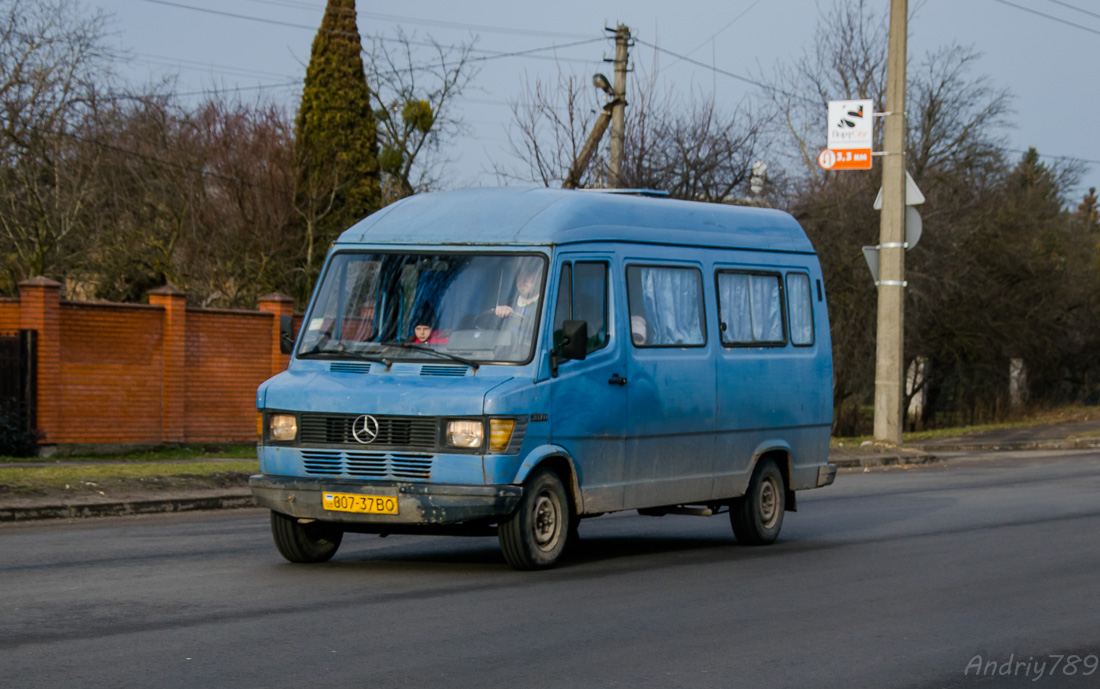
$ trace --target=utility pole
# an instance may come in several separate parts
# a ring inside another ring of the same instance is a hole
[[[880,226],[876,375],[875,380],[874,433],[876,440],[901,445],[903,420],[903,364],[905,258],[905,136],[906,132],[905,107],[907,36],[907,0],[891,0],[889,30],[882,187],[883,191]]]
[[[589,136],[573,164],[561,188],[574,190],[580,183],[581,178],[597,148],[602,137],[606,131],[611,120],[616,101],[608,101],[598,116],[595,124]]]
[[[614,106],[612,111],[609,171],[609,188],[622,188],[622,168],[625,134],[625,117],[628,52],[631,36],[629,27],[621,24],[615,29],[616,50],[614,64],[613,99]]]

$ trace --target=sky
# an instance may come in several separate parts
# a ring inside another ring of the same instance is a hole
[[[702,66],[660,54],[661,75],[687,87],[714,92],[718,103],[732,109],[760,88],[710,68],[749,78],[769,74],[775,64],[795,60],[812,39],[820,17],[832,7],[834,0],[553,0],[406,0],[401,3],[357,0],[358,24],[361,34],[391,36],[400,28],[416,37],[451,44],[476,39],[479,73],[456,104],[469,132],[446,151],[452,160],[442,181],[445,188],[496,185],[492,163],[511,160],[506,135],[513,118],[509,104],[529,80],[555,78],[559,69],[587,76],[598,71],[610,74],[614,45],[604,28],[626,23],[639,40],[706,64]],[[1044,157],[1075,157],[1089,164],[1080,187],[1100,186],[1100,144],[1095,125],[1100,107],[1096,68],[1100,47],[1100,0],[909,0],[909,66],[927,51],[953,42],[974,47],[981,55],[973,73],[987,75],[993,85],[1008,88],[1015,97],[1007,137],[1011,148],[1022,151],[1034,145]],[[81,0],[87,8],[100,8],[111,15],[109,43],[127,55],[119,75],[135,83],[174,75],[176,92],[191,96],[216,86],[224,90],[240,89],[245,98],[261,93],[293,110],[298,102],[311,44],[324,11],[324,0]],[[632,60],[647,67],[654,65],[654,49],[640,42],[632,48]],[[868,4],[887,13],[890,0],[868,0]],[[544,48],[523,57],[499,55]],[[825,113],[823,107],[821,145],[825,144]]]

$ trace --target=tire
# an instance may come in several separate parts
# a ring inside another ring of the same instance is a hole
[[[498,537],[503,556],[517,570],[531,570],[546,569],[555,565],[564,551],[572,529],[570,505],[561,479],[553,472],[544,469],[536,471],[525,483],[523,495],[515,512],[498,526]]]
[[[769,458],[758,463],[754,471],[746,494],[731,505],[730,514],[731,525],[737,541],[744,545],[767,545],[773,543],[777,538],[781,529],[784,515],[786,490],[782,474],[774,461]]]
[[[271,516],[271,528],[275,543],[280,553],[287,560],[293,563],[318,563],[328,561],[336,552],[342,540],[343,531],[334,525],[320,522],[301,524],[296,518],[272,511]]]

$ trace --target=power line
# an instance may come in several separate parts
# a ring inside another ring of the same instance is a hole
[[[1037,152],[1041,158],[1048,158],[1062,161],[1094,164],[1096,165],[1100,165],[1100,160],[1094,160],[1071,156],[1054,155],[1040,152],[1036,149]],[[1007,148],[1005,151],[1022,154],[1027,154],[1031,151]]]
[[[174,67],[198,71],[206,71],[245,77],[292,78],[291,74],[281,73],[202,61],[147,53],[136,52],[131,55],[138,56],[135,61],[157,66]],[[131,54],[116,53],[114,58],[122,60],[129,59]]]
[[[687,53],[688,57],[692,55],[739,20],[758,5],[763,0],[757,0],[741,12],[726,24],[697,46]]]
[[[477,24],[388,14],[358,10],[356,14],[360,17],[398,23],[403,23],[444,28],[453,28],[490,33],[498,33],[510,35],[524,35],[563,38],[584,38],[585,35],[580,34],[516,28],[482,24]],[[315,12],[325,8],[315,5],[287,0],[246,0],[255,3],[301,9]]]
[[[1095,18],[1100,18],[1100,14],[1084,9],[1060,0],[1049,0],[1050,2],[1079,12]]]
[[[301,79],[290,82],[262,84],[249,87],[236,87],[227,90],[232,92],[255,91],[261,91],[269,89],[273,89],[294,87],[303,85]],[[198,96],[219,93],[223,90],[214,88],[194,91],[173,93],[172,95],[176,97],[183,97]]]
[[[817,101],[782,90],[763,83],[698,61],[646,42],[640,39],[635,39],[637,43],[648,46],[653,49],[696,65],[761,88],[804,101],[812,105],[821,105]],[[1065,161],[1086,163],[1100,165],[1100,160],[1095,160],[1077,157],[1043,154],[1044,157]],[[1004,149],[1011,152],[1026,153],[1026,151],[1014,149]]]
[[[1100,30],[1094,29],[1051,15],[1005,0],[991,0],[994,2],[1041,17],[1097,35],[1100,35]]]
[[[204,168],[197,168],[178,162],[166,160],[153,156],[110,144],[99,140],[91,139],[69,132],[58,132],[63,136],[67,137],[85,144],[114,151],[123,154],[167,167],[172,167],[204,177],[219,179],[226,181],[235,182],[258,189],[269,189],[269,186],[256,183],[243,178],[214,172]]]
[[[362,39],[359,34],[346,31],[339,31],[328,29],[320,29],[314,26],[248,15],[229,12],[164,0],[143,0],[148,3],[173,7],[220,16],[306,30],[313,32],[322,31],[336,35],[343,35]],[[470,52],[487,54],[481,60],[502,57],[528,56],[535,53],[556,48],[563,48],[593,42],[602,41],[604,38],[594,38],[569,44],[549,46],[525,51],[503,53],[489,50],[470,48]],[[393,43],[407,44],[428,47],[438,47],[435,43],[405,39],[394,39],[379,37],[372,37],[376,40]],[[537,60],[543,56],[532,56]]]
[[[148,3],[181,8],[210,14],[259,22],[273,25],[317,31],[317,27],[272,19],[228,12],[163,0],[143,0]],[[321,29],[321,30],[338,35],[359,36],[350,32]]]
[[[710,65],[639,39],[633,39],[638,43],[681,60],[714,72],[749,84],[765,90],[781,94],[788,97],[804,101],[812,105],[821,106],[820,102],[795,94],[747,77]]]

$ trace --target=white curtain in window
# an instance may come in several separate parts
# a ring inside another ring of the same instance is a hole
[[[814,339],[810,281],[809,276],[801,273],[792,273],[787,276],[788,303],[790,312],[790,329],[792,342],[797,345],[806,345],[813,344]]]
[[[723,308],[723,322],[727,325],[723,338],[725,342],[750,342],[754,340],[753,333],[750,282],[750,275],[724,273],[719,276],[720,293],[719,297]]]
[[[701,314],[701,277],[698,271],[691,269],[679,269],[642,267],[640,276],[650,345],[698,345],[704,343]]]
[[[783,329],[779,280],[778,276],[741,273],[720,273],[718,282],[723,322],[726,326],[722,341],[732,343],[783,342]]]
[[[754,337],[755,341],[770,342],[783,342],[782,319],[780,305],[780,288],[778,276],[751,275],[750,279],[752,287]]]

